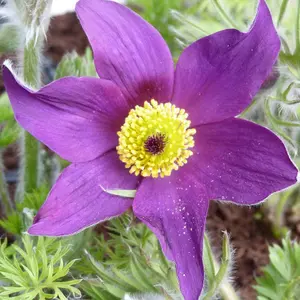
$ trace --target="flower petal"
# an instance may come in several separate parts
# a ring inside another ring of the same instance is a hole
[[[105,192],[104,189],[122,188],[129,189],[136,189],[138,177],[130,175],[119,160],[115,150],[105,154],[101,157],[89,162],[73,164],[63,171],[57,182],[52,189],[46,201],[39,211],[34,220],[34,223],[27,232],[34,235],[57,236],[70,235],[82,230],[87,227],[123,213],[132,205],[132,200],[121,197],[111,195]]]
[[[58,154],[69,161],[78,162],[91,160],[116,146],[118,142],[117,132],[123,123],[129,109],[127,104],[119,89],[111,82],[94,78],[83,78],[67,77],[54,82],[46,86],[37,92],[30,91],[19,83],[16,80],[8,68],[4,67],[3,73],[5,86],[13,108],[15,116],[20,125]]]
[[[280,49],[280,41],[273,24],[271,16],[265,1],[261,0],[259,6],[256,18],[249,32],[243,33],[233,29],[221,31],[199,40],[187,48],[182,54],[176,67],[173,101],[177,106],[186,109],[194,126],[201,124],[214,122],[238,115],[250,104],[252,99],[257,92],[268,75],[271,71],[276,60]]]
[[[96,67],[98,73],[101,78],[112,80],[118,85],[132,106],[142,103],[153,98],[160,102],[170,101],[173,88],[173,80],[174,72],[173,61],[167,45],[159,33],[149,24],[136,14],[126,7],[112,1],[94,0],[80,0],[76,7],[76,12],[93,48]]]
[[[185,172],[183,168],[180,171],[173,173],[171,177],[162,179],[144,179],[139,188],[133,206],[134,213],[145,223],[152,229],[159,239],[163,249],[168,258],[175,260],[181,290],[185,300],[196,300],[200,295],[203,287],[204,273],[202,258],[203,237],[208,206],[208,199],[201,183],[196,180],[193,174]]]
[[[209,199],[226,200],[236,203],[249,205],[258,203],[262,201],[271,194],[288,187],[296,183],[298,170],[294,165],[289,157],[284,145],[279,138],[267,129],[256,124],[240,119],[228,119],[218,123],[203,125],[197,127],[197,133],[195,137],[195,144],[194,155],[190,157],[187,166],[190,172],[197,174],[198,180],[204,184],[209,194]]]

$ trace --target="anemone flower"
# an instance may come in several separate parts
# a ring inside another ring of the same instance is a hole
[[[210,200],[221,200],[243,205],[258,204],[271,194],[295,183],[298,171],[291,161],[283,144],[278,137],[266,128],[235,117],[247,107],[272,69],[279,53],[280,43],[269,11],[264,0],[260,1],[256,18],[250,30],[246,34],[233,29],[220,31],[197,41],[185,49],[179,59],[175,71],[170,51],[160,34],[150,25],[129,9],[112,1],[94,0],[79,0],[76,11],[93,49],[96,68],[100,78],[84,78],[69,77],[58,80],[34,92],[23,84],[4,66],[4,81],[16,118],[21,126],[63,158],[73,163],[62,172],[28,231],[31,235],[61,236],[73,234],[104,220],[121,214],[131,207],[138,218],[150,227],[158,238],[167,257],[175,262],[181,290],[186,300],[197,300],[202,291],[204,279],[202,252],[206,216]],[[137,189],[134,200],[106,193],[104,189]]]

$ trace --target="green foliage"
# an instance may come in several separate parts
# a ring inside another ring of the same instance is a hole
[[[258,300],[295,300],[299,299],[300,291],[300,244],[291,240],[288,234],[285,239],[282,240],[282,246],[274,245],[269,247],[269,253],[270,263],[263,270],[263,276],[256,278],[257,285],[254,287],[258,294]]]
[[[205,234],[204,238],[203,257],[205,272],[207,280],[208,289],[203,296],[203,300],[209,300],[213,298],[218,292],[220,288],[227,276],[229,272],[231,261],[231,251],[228,233],[224,232],[222,244],[222,252],[221,263],[219,267],[213,255],[213,254],[208,237]]]
[[[9,24],[2,24],[0,28],[0,54],[6,54],[10,52],[12,52],[16,50],[19,42],[19,34],[18,29],[16,26]]]
[[[46,185],[42,185],[37,189],[33,191],[30,193],[25,194],[25,196],[23,202],[17,205],[18,206],[18,210],[21,211],[26,208],[29,209],[33,210],[36,212],[41,206],[45,200],[49,191],[48,187]]]
[[[174,35],[171,31],[171,26],[175,26],[175,20],[170,17],[170,10],[173,9],[180,10],[183,6],[183,1],[179,0],[168,0],[164,1],[156,0],[140,0],[136,1],[129,1],[128,5],[142,15],[144,19],[145,19],[156,27],[156,28],[162,35],[169,45],[172,50],[176,47],[176,43]]]
[[[271,195],[268,200],[264,204],[264,208],[268,208],[268,216],[272,223],[272,227],[273,233],[276,238],[281,238],[285,237],[289,230],[289,229],[285,224],[285,214],[286,210],[292,207],[291,214],[290,218],[292,218],[294,214],[300,216],[296,209],[297,207],[296,203],[300,200],[298,191],[300,186],[294,185],[287,190]],[[298,219],[296,216],[296,221]]]
[[[163,255],[157,240],[150,230],[143,224],[137,221],[132,214],[129,213],[121,217],[111,220],[106,226],[102,228],[103,234],[94,237],[93,241],[85,255],[84,264],[76,265],[76,267],[81,274],[86,274],[87,278],[81,283],[81,288],[89,294],[94,299],[122,299],[128,293],[132,294],[145,292],[168,295],[176,295],[180,298],[174,265],[168,262]]]
[[[0,97],[0,112],[1,110],[0,119],[0,123],[7,121],[8,121],[12,120],[14,115],[13,112],[7,93],[3,93]]]
[[[11,214],[7,215],[4,219],[0,219],[0,226],[7,232],[17,235],[21,235],[21,234],[24,230],[23,222],[22,221],[22,217],[20,213],[15,211]]]
[[[0,147],[4,148],[13,143],[17,140],[20,134],[20,129],[18,125],[14,120],[14,116],[8,97],[6,93],[4,93],[0,98],[0,113],[1,111],[0,118]]]
[[[4,219],[0,219],[0,226],[6,230],[6,231],[16,235],[21,235],[27,228],[32,222],[33,217],[36,213],[42,204],[45,200],[49,191],[46,185],[44,185],[30,193],[25,193],[24,201],[16,204],[16,210],[12,214],[8,214]]]
[[[4,125],[0,125],[0,148],[3,147],[3,148],[7,146],[16,142],[20,135],[21,130],[18,124],[13,120],[6,121]],[[1,127],[1,126],[3,126],[2,130]]]
[[[158,299],[150,295],[160,295],[166,299],[181,300],[183,299],[179,290],[174,264],[170,262],[165,258],[158,241],[155,236],[148,228],[145,224],[141,223],[134,217],[132,213],[128,213],[120,217],[109,221],[105,226],[101,227],[102,235],[95,235],[88,246],[82,261],[75,266],[78,272],[86,275],[80,286],[92,299],[106,300],[115,299],[129,299],[142,299],[140,294],[149,295],[149,299]],[[204,245],[204,261],[207,279],[207,289],[203,296],[202,300],[209,299],[220,292],[222,294],[222,285],[227,283],[227,289],[231,288],[226,281],[231,263],[230,247],[228,235],[224,233],[221,261],[219,265],[212,253],[207,236]]]
[[[97,75],[94,64],[92,52],[90,48],[87,48],[84,56],[80,56],[76,53],[68,54],[64,56],[57,68],[56,71],[55,79],[57,79],[68,76],[78,76],[76,77],[87,76],[96,77]]]
[[[38,239],[24,235],[21,241],[21,245],[14,244],[8,248],[6,241],[2,243],[0,249],[0,278],[3,284],[0,288],[0,296],[2,300],[9,299],[31,300],[36,299],[61,299],[66,300],[68,294],[80,296],[80,290],[74,286],[79,284],[81,280],[67,280],[66,277],[76,260],[65,263],[64,256],[69,252],[70,248],[62,245],[60,241],[56,239],[38,237]]]
[[[163,296],[158,294],[148,293],[141,293],[139,294],[126,294],[123,299],[124,300],[164,300],[167,298]]]
[[[105,189],[102,187],[103,190],[107,193],[113,195],[115,195],[126,198],[134,198],[136,194],[136,190],[128,190],[114,189],[108,190],[110,189]]]
[[[248,28],[254,16],[258,1],[240,0],[201,0],[203,1],[198,1],[187,11],[182,10],[172,11],[173,17],[178,21],[176,30],[177,38],[186,44],[188,44],[202,37],[227,28],[235,28],[244,31]],[[277,0],[267,0],[267,3],[272,13],[274,22],[280,30],[281,36],[289,40],[294,36],[294,24],[296,24],[296,15],[295,4],[286,5],[288,0],[281,0],[279,4]]]
[[[179,24],[178,20],[172,17],[171,11],[180,11],[188,14],[193,9],[198,6],[200,1],[192,0],[187,3],[183,0],[167,0],[163,1],[159,0],[128,0],[128,6],[133,9],[138,13],[146,20],[154,26],[161,34],[171,49],[172,53],[175,58],[180,54],[180,46],[177,40],[177,36],[174,33]]]
[[[196,1],[188,10],[172,10],[171,13],[173,19],[177,21],[177,25],[174,29],[174,32],[177,37],[177,40],[184,48],[198,39],[213,33],[228,28],[234,28],[242,30],[246,29],[249,22],[253,17],[256,3],[245,0],[228,0],[224,1],[214,0],[203,0],[201,1]]]

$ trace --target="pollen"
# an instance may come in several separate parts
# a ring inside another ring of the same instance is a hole
[[[125,163],[125,167],[129,169],[129,172],[137,176],[150,177],[163,177],[171,175],[173,170],[177,170],[182,166],[187,163],[188,159],[193,153],[191,149],[194,147],[194,137],[196,130],[190,128],[191,123],[188,119],[188,115],[184,109],[180,109],[170,103],[159,103],[153,99],[149,102],[145,101],[144,106],[137,106],[129,112],[124,124],[118,133],[119,139],[119,143],[117,150],[121,161]]]

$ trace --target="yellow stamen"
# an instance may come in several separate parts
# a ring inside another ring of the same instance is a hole
[[[129,172],[137,176],[141,175],[145,177],[163,177],[171,175],[171,172],[186,164],[188,158],[194,153],[190,150],[194,145],[194,135],[197,130],[189,128],[191,123],[188,119],[188,115],[184,109],[180,109],[170,103],[159,104],[153,99],[149,102],[145,102],[143,107],[137,106],[131,110],[123,125],[118,133],[119,139],[119,143],[117,150],[121,161],[125,163],[125,167],[130,169]]]

